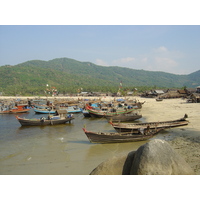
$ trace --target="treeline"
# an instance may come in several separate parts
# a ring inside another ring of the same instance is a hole
[[[2,92],[6,95],[44,95],[45,91],[55,89],[57,93],[68,94],[75,94],[80,91],[95,92],[106,92],[117,93],[121,81],[122,83],[122,92],[133,91],[136,87],[138,92],[143,92],[150,89],[158,88],[171,88],[194,87],[200,85],[200,71],[187,75],[178,75],[161,72],[154,72],[142,70],[137,70],[120,67],[107,67],[99,66],[89,62],[81,62],[67,58],[61,58],[48,61],[33,60],[13,66],[8,66],[10,65],[0,67],[0,92]]]

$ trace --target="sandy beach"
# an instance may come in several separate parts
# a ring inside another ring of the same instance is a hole
[[[196,103],[186,103],[186,100],[178,99],[167,99],[157,103],[155,99],[139,99],[146,101],[142,109],[142,114],[147,117],[147,121],[155,121],[159,120],[160,121],[177,119],[183,117],[186,113],[188,116],[189,125],[182,127],[171,129],[170,132],[171,138],[167,138],[167,140],[170,144],[186,161],[191,167],[194,170],[195,174],[200,174],[200,125],[199,120],[200,116],[199,107],[200,109],[200,104]],[[173,137],[173,135],[174,134],[177,136]]]
[[[186,103],[186,100],[180,99],[165,99],[159,103],[155,99],[135,97],[125,97],[127,98],[122,97],[120,98],[129,99],[135,99],[141,102],[145,102],[142,107],[141,112],[143,116],[147,122],[156,121],[174,120],[181,118],[187,113],[188,117],[189,125],[182,127],[175,128],[168,131],[165,138],[170,144],[186,161],[191,167],[194,170],[195,174],[200,174],[200,122],[199,124],[200,113],[199,112],[200,104],[196,103]],[[71,99],[75,100],[80,99],[84,100],[85,99],[100,99],[100,97],[49,97],[50,100],[57,99]],[[0,97],[0,99],[22,99],[27,100],[27,98],[32,99],[39,97]],[[101,97],[101,101],[113,101],[114,99],[113,97]],[[40,97],[42,99],[47,97]],[[121,97],[119,97],[115,97],[117,99]]]

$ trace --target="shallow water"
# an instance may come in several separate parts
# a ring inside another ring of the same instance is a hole
[[[99,144],[91,144],[82,129],[85,125],[88,130],[95,131],[115,131],[106,119],[101,119],[85,118],[82,113],[78,114],[74,114],[75,118],[70,125],[69,123],[63,125],[36,127],[21,127],[21,126],[13,114],[1,114],[0,117],[0,174],[9,175],[7,174],[18,175],[47,175],[84,175],[88,174],[99,164],[109,158],[117,155],[127,153],[136,149],[147,141],[127,143]],[[32,118],[39,118],[44,115],[35,114],[32,109],[28,114],[20,114],[21,117]],[[153,137],[156,138],[171,137],[168,131],[164,131],[163,133]],[[142,121],[146,120],[142,117]]]

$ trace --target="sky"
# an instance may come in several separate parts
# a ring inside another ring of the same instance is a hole
[[[32,1],[22,0],[10,0],[1,2],[0,22],[0,66],[7,65],[14,65],[31,60],[43,60],[47,61],[52,59],[65,57],[74,59],[80,61],[86,61],[105,66],[117,66],[154,71],[162,71],[177,74],[188,74],[196,71],[200,69],[200,47],[199,4],[197,0],[186,1],[178,0],[140,0],[142,1],[130,0],[119,1],[109,0],[94,1],[92,0],[77,0],[73,1],[59,0],[55,1],[39,0]]]
[[[162,71],[177,74],[188,74],[196,71],[200,69],[200,26],[185,25],[6,25],[8,26],[0,25],[0,66],[8,64],[15,65],[30,60],[43,60],[47,61],[52,59],[65,57],[74,59],[80,61],[88,61],[98,65],[109,66],[117,66],[154,71]]]

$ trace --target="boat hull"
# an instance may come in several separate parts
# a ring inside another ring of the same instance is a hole
[[[83,130],[91,143],[117,143],[134,142],[147,140],[151,138],[157,133],[164,129],[156,129],[147,135],[137,134],[128,133],[124,134],[114,133],[108,133],[98,132],[100,133],[88,131],[87,130],[83,128]]]
[[[67,111],[67,113],[79,113],[83,111],[80,109],[66,109]]]
[[[121,122],[125,122],[132,121],[142,118],[142,115],[134,114],[122,114],[120,115],[112,116],[108,116],[105,118],[109,121],[116,122],[120,121]]]
[[[56,110],[41,109],[38,109],[34,108],[35,113],[42,114],[50,114],[48,113],[52,114],[55,114],[56,112]],[[69,109],[65,108],[67,109],[60,109],[62,110],[66,110],[68,114],[69,113],[79,113],[83,111],[80,109]]]
[[[21,118],[17,116],[16,115],[16,119],[18,119],[18,120],[22,127],[23,126],[42,126],[53,125],[64,124],[68,122],[70,123],[74,118],[72,117],[68,118],[70,117],[67,117],[63,119],[49,119],[51,120],[45,119],[27,119]]]
[[[40,114],[55,114],[56,111],[54,110],[38,109],[34,108],[34,112]]]
[[[139,129],[144,129],[144,130],[148,129],[163,128],[165,129],[188,125],[189,122],[188,121],[184,119],[179,119],[181,120],[167,121],[159,122],[141,123],[114,123],[110,122],[110,123],[117,132],[130,132],[137,133]]]
[[[12,110],[1,111],[0,114],[14,114],[21,113],[25,113],[30,111],[30,109],[10,109]]]
[[[85,118],[86,117],[91,117],[90,113],[88,111],[84,110],[82,112]]]
[[[135,111],[135,108],[125,110],[114,112],[108,112],[100,111],[87,107],[86,109],[89,113],[91,116],[92,117],[98,118],[107,117],[111,117],[121,114],[127,114],[132,112]]]

